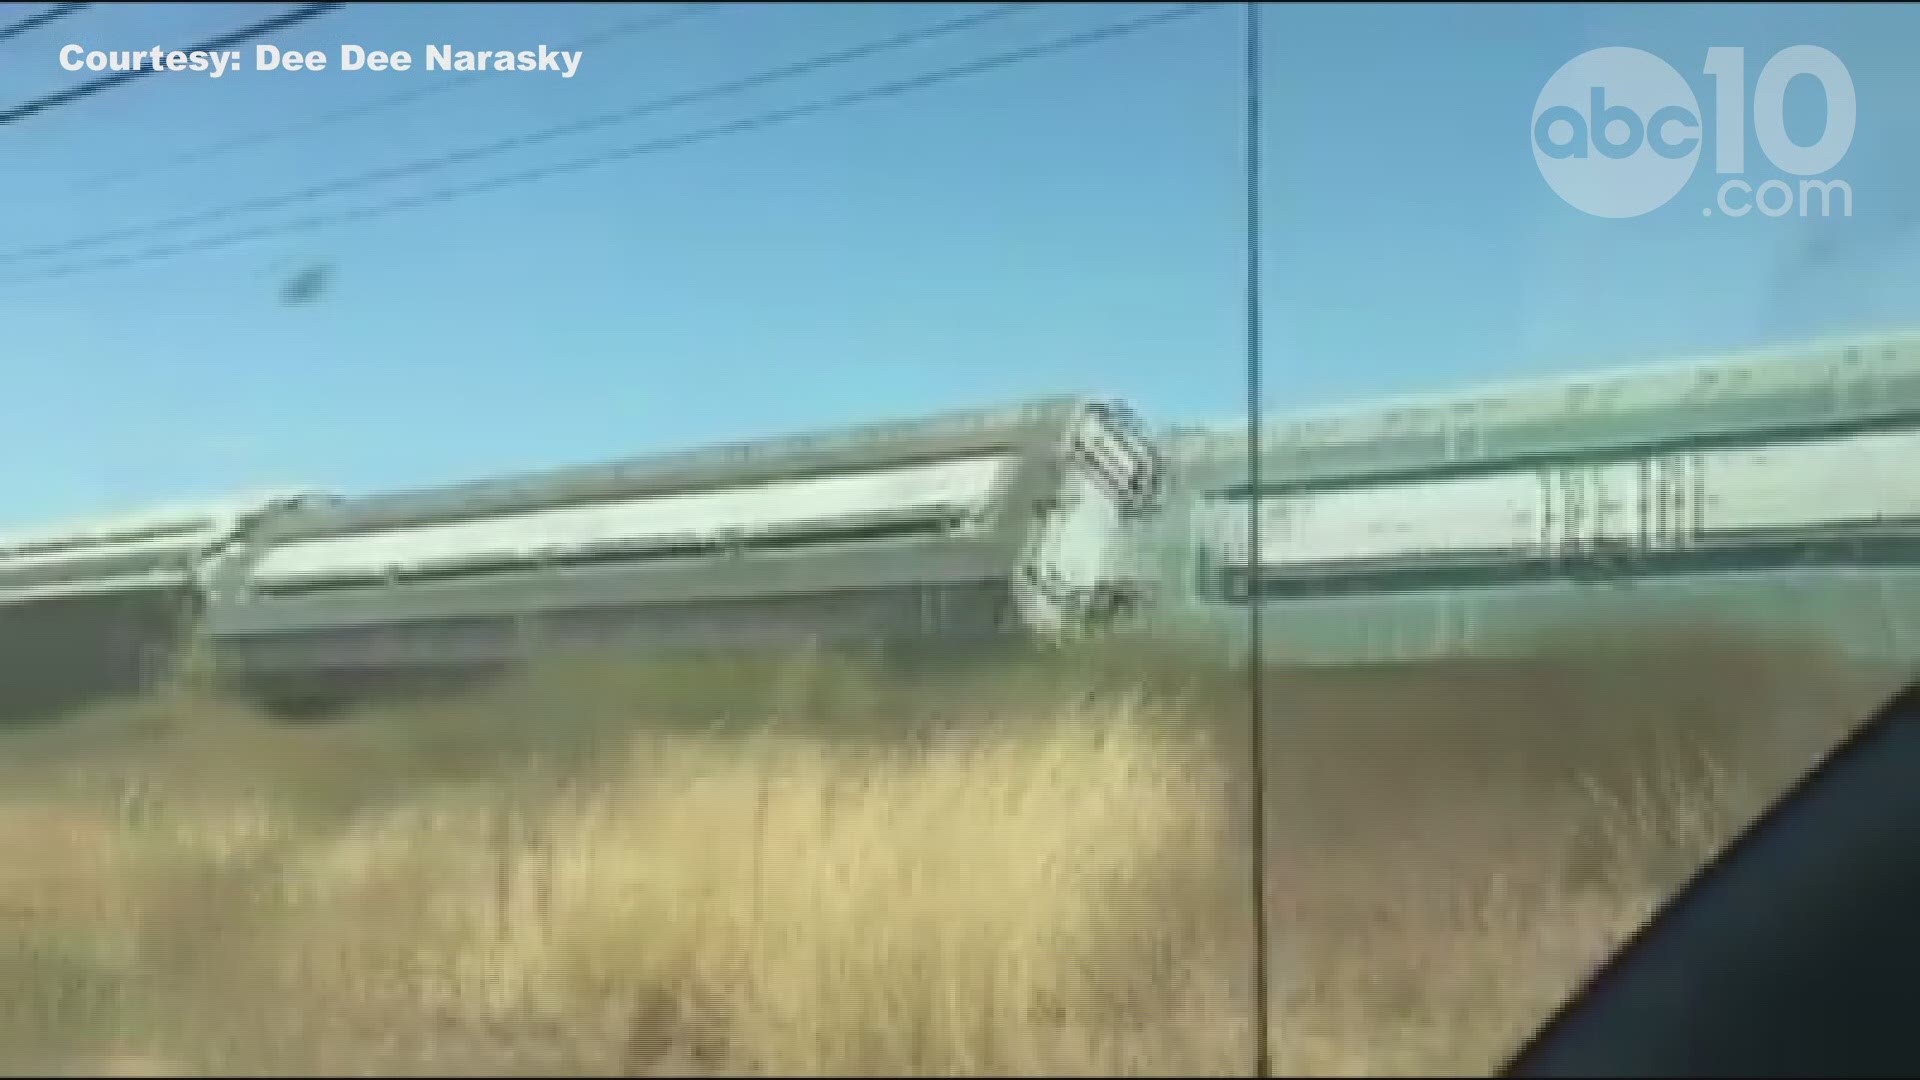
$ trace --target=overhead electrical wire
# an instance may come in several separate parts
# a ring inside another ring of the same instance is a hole
[[[373,220],[656,154],[684,149],[715,140],[877,100],[896,97],[979,74],[1137,33],[1224,5],[1217,0],[1164,9],[1130,19],[1102,24],[1024,47],[987,55],[967,62],[741,118],[588,155],[361,207],[305,217],[79,263],[61,264],[38,273],[13,275],[0,281],[16,284],[43,281],[229,247],[235,244]]]
[[[1034,9],[1036,5],[1016,2],[1003,4],[726,81],[645,101],[622,109],[514,135],[430,157],[341,177],[287,192],[260,197],[158,221],[110,230],[56,243],[0,253],[0,265],[70,254],[93,248],[216,223],[240,215],[288,209],[302,203],[345,194],[374,185],[413,178],[611,126],[634,122],[665,110],[729,96],[986,25]]]
[[[74,14],[90,6],[86,3],[65,3],[51,6],[47,9],[0,28],[0,43],[24,34],[66,16]]]
[[[464,71],[439,80],[413,80],[396,92],[322,113],[300,122],[246,133],[177,152],[155,161],[83,179],[73,186],[82,191],[93,190],[167,169],[208,161],[236,151],[266,144],[349,120],[378,113],[458,88],[486,83],[484,74]],[[562,51],[592,49],[631,35],[665,29],[675,24],[734,5],[717,1],[680,4],[664,12],[619,22],[562,44]]]
[[[81,84],[58,91],[0,111],[0,126],[5,126],[153,73],[151,67],[136,70],[113,72]],[[343,6],[339,3],[317,3],[304,6],[260,22],[187,47],[185,51],[217,51],[256,39],[311,20]]]

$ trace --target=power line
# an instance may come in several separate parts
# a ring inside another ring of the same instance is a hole
[[[148,261],[208,251],[247,242],[367,221],[600,167],[648,155],[682,149],[723,138],[875,100],[900,96],[944,83],[1132,34],[1221,6],[1218,0],[1184,5],[1123,21],[1103,24],[1033,45],[986,56],[972,61],[791,106],[606,151],[364,207],[301,218],[77,264],[63,264],[38,275],[22,275],[7,279],[13,283],[49,280],[97,270],[115,269]]]
[[[257,146],[410,103],[457,88],[476,85],[487,81],[480,72],[463,72],[441,80],[416,80],[397,92],[314,116],[302,122],[240,135],[179,152],[152,163],[103,174],[78,182],[77,189],[92,190],[173,167],[207,161],[238,150]],[[664,29],[676,23],[730,6],[724,2],[687,3],[661,14],[620,22],[560,45],[562,51],[592,49],[627,36]]]
[[[16,122],[44,111],[98,93],[134,79],[153,74],[153,68],[145,67],[137,70],[110,73],[88,82],[47,95],[0,112],[0,126]],[[320,3],[306,5],[275,17],[219,36],[189,47],[185,51],[217,51],[303,23],[343,6],[339,3]]]
[[[146,224],[111,230],[57,243],[0,253],[0,265],[73,253],[110,244],[216,223],[239,215],[273,211],[383,183],[416,177],[605,127],[633,122],[667,109],[736,94],[980,26],[1033,9],[1033,5],[1016,1],[773,68],[748,76],[643,102],[628,108],[515,135],[431,157],[329,180],[294,191],[261,197]]]
[[[24,34],[66,16],[74,14],[90,6],[86,3],[65,3],[56,5],[4,27],[0,27],[0,41],[6,41]]]
[[[1246,5],[1245,106],[1245,305],[1247,432],[1249,471],[1248,533],[1250,577],[1248,595],[1249,621],[1250,798],[1251,882],[1253,949],[1254,1076],[1262,1080],[1271,1075],[1270,940],[1267,891],[1268,860],[1265,725],[1265,669],[1261,567],[1263,364],[1260,221],[1261,167],[1260,144],[1262,95],[1260,53],[1260,2],[1251,0]]]

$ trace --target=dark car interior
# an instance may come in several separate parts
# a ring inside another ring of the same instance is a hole
[[[1918,682],[1881,709],[1664,906],[1513,1058],[1502,1075],[1517,1077],[1779,1076],[1783,1077],[1920,1076],[1920,839],[1920,689]]]

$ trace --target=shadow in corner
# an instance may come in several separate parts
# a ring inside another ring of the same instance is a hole
[[[1911,1036],[1913,974],[1920,964],[1920,858],[1920,683],[1899,693],[1691,880],[1511,1059],[1506,1076],[1920,1076],[1920,1046]]]

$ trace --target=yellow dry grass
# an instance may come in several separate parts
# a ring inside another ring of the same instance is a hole
[[[0,1070],[106,1074],[337,1073],[1232,1074],[1248,1068],[1248,868],[1230,691],[1154,681],[974,677],[896,685],[883,676],[811,661],[758,674],[652,668],[609,676],[548,672],[461,700],[368,710],[328,726],[287,726],[187,691],[0,738]],[[1277,746],[1273,776],[1274,1034],[1278,1068],[1296,1074],[1479,1072],[1494,1066],[1675,881],[1672,863],[1698,864],[1752,808],[1756,768],[1683,768],[1692,758],[1638,755],[1629,781],[1493,754],[1486,739],[1422,740],[1380,717],[1404,689],[1284,682],[1280,702],[1297,719]],[[1489,723],[1465,690],[1446,691],[1481,733]],[[1337,715],[1352,728],[1336,739],[1299,718]]]

